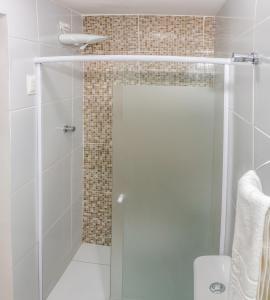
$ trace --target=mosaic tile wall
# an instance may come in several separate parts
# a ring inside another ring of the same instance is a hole
[[[209,86],[213,84],[214,75],[211,67],[194,65],[167,63],[120,63],[99,62],[86,64],[84,77],[85,83],[84,115],[85,149],[85,159],[84,163],[85,173],[83,227],[83,241],[101,245],[111,245],[112,219],[112,108],[113,86],[117,84],[145,84],[168,85],[184,85]],[[215,17],[173,16],[132,16],[88,16],[84,18],[84,32],[101,35],[106,35],[110,37],[106,42],[86,47],[85,54],[135,54],[158,55],[214,56],[214,41]]]

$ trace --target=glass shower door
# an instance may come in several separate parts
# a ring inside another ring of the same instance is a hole
[[[219,109],[214,90],[210,87],[133,85],[115,87],[114,96],[113,141],[113,234],[112,257],[112,299],[139,300],[193,300],[193,262],[196,257],[204,255],[218,254],[219,244],[221,190],[215,191],[214,183],[221,181],[221,169],[222,153],[217,145],[222,144],[222,135],[218,134],[217,127],[222,130],[222,118],[217,118],[216,113]]]

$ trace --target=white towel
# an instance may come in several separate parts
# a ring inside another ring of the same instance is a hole
[[[232,253],[232,262],[229,300],[255,300],[260,298],[260,287],[265,289],[265,283],[268,279],[268,271],[263,272],[262,261],[263,253],[269,250],[264,249],[264,245],[269,244],[269,232],[266,225],[269,223],[268,213],[270,208],[270,198],[266,196],[262,193],[262,188],[260,180],[254,171],[248,171],[240,180],[238,186],[238,191],[234,237]],[[267,268],[268,261],[264,266]]]
[[[259,297],[256,297],[260,300],[269,300],[270,298],[270,210],[269,210],[266,217],[264,232],[263,245],[263,250],[261,264],[261,271],[260,276],[261,274],[260,280]]]

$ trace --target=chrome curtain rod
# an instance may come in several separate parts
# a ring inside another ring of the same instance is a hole
[[[228,58],[219,58],[199,57],[177,56],[166,56],[144,55],[78,55],[74,56],[60,56],[42,57],[38,57],[33,60],[35,64],[59,63],[66,62],[93,62],[97,61],[132,62],[166,62],[187,63],[198,63],[211,64],[228,65],[232,64],[232,59]]]

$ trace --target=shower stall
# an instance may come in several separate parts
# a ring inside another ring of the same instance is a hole
[[[49,97],[47,86],[50,73],[58,66],[57,76],[68,76],[77,72],[81,74],[82,62],[91,68],[94,63],[107,61],[113,64],[112,117],[112,234],[110,292],[104,299],[119,300],[158,300],[193,299],[193,262],[198,256],[223,254],[225,245],[228,154],[229,149],[228,140],[229,78],[232,60],[205,57],[106,55],[42,57],[35,60],[38,83],[38,164],[39,260],[40,299],[46,299],[81,243],[82,211],[83,130],[82,117],[82,102],[58,101]],[[56,238],[63,227],[68,227],[72,234]],[[55,160],[60,160],[56,168],[50,166]],[[63,94],[68,87],[60,87],[58,92]],[[101,165],[100,172],[107,172]],[[55,261],[59,265],[55,273]],[[63,149],[69,149],[67,155]],[[66,249],[65,253],[57,250]],[[96,176],[90,172],[89,176]]]

